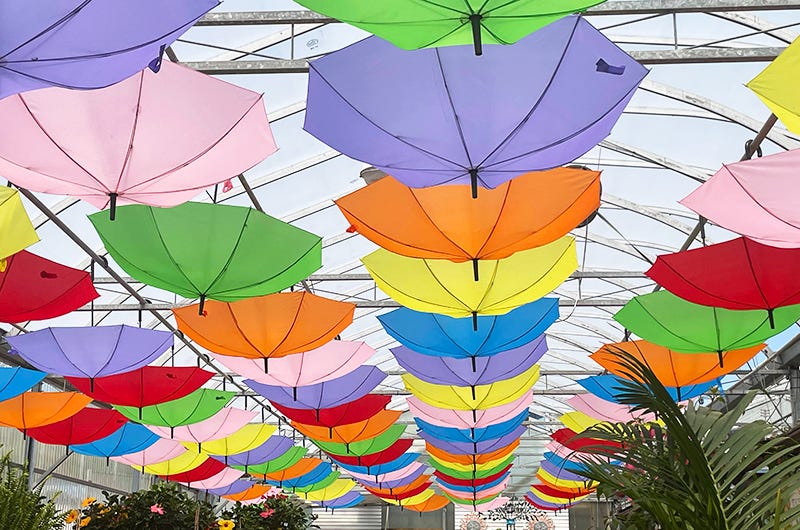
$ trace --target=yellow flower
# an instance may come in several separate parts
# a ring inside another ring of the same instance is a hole
[[[65,524],[70,524],[74,522],[77,518],[79,513],[78,510],[72,509],[67,515],[65,519]]]
[[[218,523],[220,530],[232,530],[235,526],[235,525],[234,521],[230,520],[219,520]]]
[[[99,511],[100,516],[101,515],[105,514],[109,512],[110,512],[110,508],[105,508]]]
[[[90,522],[92,518],[90,517],[86,517],[81,520],[79,525],[81,528],[87,526]]]
[[[95,502],[96,502],[96,498],[90,497],[88,497],[84,499],[81,504],[82,507],[87,507]]]

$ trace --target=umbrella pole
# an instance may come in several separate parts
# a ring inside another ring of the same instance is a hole
[[[198,311],[200,316],[203,316],[204,310],[205,301],[206,297],[205,294],[201,294],[199,300],[199,307]]]
[[[772,309],[768,309],[768,320],[769,318],[770,329],[775,329],[774,310]]]
[[[297,387],[292,387],[293,395],[293,401],[297,401]]]
[[[110,220],[113,221],[115,220],[116,209],[118,194],[115,192],[110,192],[109,195]]]
[[[269,358],[267,357],[265,357],[263,361],[264,363],[264,371],[266,375],[268,372],[269,362]]]
[[[723,362],[723,354],[722,350],[718,350],[717,353],[718,353],[719,367],[722,368],[724,367]]]
[[[474,356],[470,356],[471,362],[472,371],[474,374],[477,370],[476,357]]]
[[[469,169],[469,173],[471,186],[471,195],[473,199],[477,199],[478,195],[478,169]]]
[[[476,311],[472,311],[472,316],[473,330],[476,331],[478,330],[478,315]]]
[[[470,387],[471,389],[472,401],[476,400],[476,394],[475,385],[471,385]]]
[[[471,24],[473,37],[474,47],[474,51],[476,56],[482,56],[482,44],[481,27],[482,15],[478,14],[470,14],[469,19]]]
[[[478,258],[472,258],[474,282],[475,281],[479,281],[479,262]]]

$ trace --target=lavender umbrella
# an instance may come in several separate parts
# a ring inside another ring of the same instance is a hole
[[[540,463],[540,467],[549,474],[560,479],[587,483],[591,481],[585,477],[566,470],[562,467],[553,463],[548,460],[542,460]]]
[[[527,431],[525,426],[521,425],[502,437],[481,441],[474,444],[471,442],[456,442],[437,438],[424,431],[419,431],[419,436],[427,442],[434,446],[452,454],[474,454],[489,453],[507,446],[517,440]]]
[[[237,480],[231,484],[223,487],[212,488],[205,490],[210,494],[218,496],[231,495],[241,493],[252,487],[255,483],[245,480]]]
[[[155,71],[159,69],[162,52],[205,13],[219,4],[218,0],[139,0],[127,2],[113,2],[101,0],[4,0],[0,5],[0,99],[13,94],[50,86],[83,89],[101,88],[114,84],[149,66]]]
[[[263,444],[251,450],[241,453],[225,456],[215,456],[214,458],[222,461],[227,465],[243,466],[246,470],[247,466],[262,464],[280,457],[290,450],[294,445],[293,440],[284,436],[276,435],[271,437]]]
[[[351,507],[356,505],[363,501],[364,497],[357,491],[350,491],[342,496],[331,500],[319,502],[319,506],[327,508],[332,510],[337,509],[341,509]]]
[[[554,167],[574,161],[608,135],[647,71],[581,17],[572,16],[553,23],[508,47],[488,47],[482,58],[476,60],[469,46],[404,51],[379,38],[371,37],[311,62],[305,130],[342,153],[380,168],[410,187],[424,187],[442,184],[471,183],[474,197],[478,184],[492,188],[520,174]]]
[[[363,486],[367,486],[379,489],[392,489],[404,486],[410,484],[427,472],[427,468],[423,465],[414,468],[413,472],[412,472],[406,476],[393,480],[385,481],[373,481],[359,478],[357,479]]]

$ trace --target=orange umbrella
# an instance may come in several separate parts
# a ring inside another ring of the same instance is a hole
[[[393,253],[411,257],[457,261],[502,259],[518,252],[550,243],[564,236],[594,212],[600,206],[600,172],[575,168],[557,168],[551,170],[524,174],[493,189],[483,191],[477,199],[472,198],[463,185],[436,186],[427,188],[409,188],[391,177],[385,177],[335,202],[351,225],[351,229]],[[535,197],[535,207],[530,203]]]
[[[232,302],[206,301],[203,315],[198,314],[198,308],[194,306],[181,307],[173,310],[179,329],[203,347],[218,354],[255,359],[277,358],[314,349],[323,345],[333,339],[352,322],[355,305],[350,303],[335,301],[303,291],[275,294]]]
[[[282,482],[303,476],[312,471],[321,464],[324,462],[320,459],[316,458],[303,458],[293,465],[285,469],[264,475],[263,476],[264,479],[283,483]]]
[[[421,512],[429,512],[439,510],[446,506],[451,502],[446,497],[439,495],[434,495],[423,502],[415,505],[405,505],[404,508],[414,511]]]
[[[342,425],[331,428],[323,426],[310,425],[294,422],[290,423],[296,430],[315,440],[331,441],[348,445],[353,442],[367,440],[381,435],[393,425],[402,415],[402,411],[382,410],[372,417],[360,422]]]
[[[406,493],[416,490],[424,485],[429,486],[430,484],[431,475],[421,475],[408,484],[392,488],[376,488],[365,486],[366,490],[375,495],[381,497],[385,497],[400,496]]]
[[[513,453],[520,444],[519,440],[515,440],[514,442],[502,448],[492,452],[474,455],[470,454],[452,454],[430,444],[426,444],[426,450],[432,456],[444,462],[451,462],[466,465],[476,465],[504,459]]]
[[[239,493],[228,495],[223,495],[223,498],[236,502],[241,502],[256,499],[268,493],[274,489],[280,492],[280,489],[258,484],[254,484],[252,487]]]
[[[0,426],[10,427],[25,431],[29,429],[55,423],[66,419],[76,414],[91,402],[92,398],[79,393],[69,392],[26,392],[10,399],[0,402]]]
[[[589,357],[612,373],[625,378],[625,369],[619,365],[619,353],[624,352],[632,355],[650,367],[661,382],[667,387],[683,387],[714,380],[740,367],[761,351],[766,345],[761,344],[745,349],[724,351],[722,355],[723,363],[720,363],[718,353],[679,353],[658,345],[642,340],[606,344]]]

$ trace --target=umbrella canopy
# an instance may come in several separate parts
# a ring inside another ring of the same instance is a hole
[[[332,510],[353,507],[363,502],[364,496],[357,492],[351,491],[338,498],[327,501],[320,501],[319,506]]]
[[[275,472],[265,474],[264,479],[280,482],[286,480],[303,476],[315,470],[321,466],[327,469],[326,476],[331,470],[330,464],[324,462],[320,459],[316,458],[303,458],[291,466]]]
[[[170,438],[181,441],[198,443],[198,453],[202,448],[202,444],[209,441],[223,439],[234,434],[248,424],[258,414],[254,411],[249,411],[231,407],[225,407],[207,419],[192,424],[173,427],[148,426],[148,428],[163,438]]]
[[[567,500],[564,502],[550,502],[543,499],[543,494],[536,491],[528,491],[524,497],[526,501],[538,509],[548,511],[558,511],[565,510],[573,506],[577,502],[583,499],[585,496],[578,499]]]
[[[403,508],[419,512],[430,512],[439,510],[447,506],[450,502],[446,497],[439,495],[433,495],[426,500],[416,505],[405,505]]]
[[[108,409],[89,408],[87,407],[66,419],[47,425],[26,430],[27,435],[39,442],[50,444],[62,445],[85,444],[104,438],[122,427],[128,421],[116,411]]]
[[[242,502],[255,499],[258,499],[270,492],[277,489],[270,486],[249,483],[250,487],[244,491],[222,495],[223,498],[236,502]]]
[[[210,479],[227,468],[224,464],[214,459],[209,458],[195,468],[179,473],[168,475],[161,475],[161,478],[171,481],[186,484],[191,488],[195,482],[201,482]]]
[[[238,480],[227,486],[207,489],[208,493],[222,497],[229,495],[233,495],[241,493],[253,487],[253,483],[246,480]]]
[[[206,349],[222,355],[255,359],[283,357],[287,355],[309,351],[324,345],[341,333],[352,321],[355,304],[332,300],[303,291],[299,291],[249,298],[233,302],[207,301],[202,315],[192,306],[173,309],[173,313],[180,330]]]
[[[466,499],[468,500],[473,499],[477,500],[489,497],[493,497],[505,491],[508,484],[508,476],[503,481],[490,487],[482,488],[472,488],[466,491],[450,487],[440,481],[439,486],[443,493],[446,493],[454,498]]]
[[[363,263],[379,288],[393,299],[405,306],[418,311],[437,313],[455,317],[473,317],[473,330],[478,326],[477,318],[479,314],[504,314],[515,308],[543,297],[564,282],[578,268],[574,237],[566,236],[554,242],[542,247],[520,252],[502,260],[483,260],[478,262],[479,280],[475,282],[472,271],[472,264],[451,262],[446,260],[430,260],[405,257],[380,249],[362,258]]]
[[[797,78],[796,70],[800,55],[800,45],[795,41],[788,47],[751,81],[747,85],[770,109],[784,124],[789,130],[795,133],[800,133],[800,100],[795,92],[789,88]]]
[[[380,489],[400,487],[412,483],[419,477],[425,474],[427,468],[423,465],[416,465],[419,463],[415,463],[407,467],[410,469],[407,475],[397,479],[378,482],[366,479],[359,475],[353,475],[362,485]],[[370,476],[370,478],[375,478],[374,476]]]
[[[31,4],[25,0],[9,0],[3,4],[3,38],[0,42],[0,57],[4,58],[0,74],[0,99],[13,94],[50,86],[56,86],[83,89],[94,89],[116,84],[148,66],[156,70],[161,66],[161,53],[205,13],[218,5],[218,0],[189,1],[151,0],[114,5],[101,1],[69,0],[58,2],[45,2],[31,10]]]
[[[215,415],[235,397],[236,392],[231,392],[202,388],[179,399],[160,404],[139,408],[120,406],[114,407],[128,418],[151,426],[176,427],[201,422]]]
[[[509,498],[496,496],[483,499],[463,499],[451,496],[443,492],[443,495],[449,499],[454,503],[459,505],[463,508],[476,512],[484,512],[496,509],[508,502]]]
[[[127,455],[140,452],[152,446],[161,439],[142,425],[129,422],[111,434],[101,439],[89,443],[69,446],[70,450],[79,454],[108,458],[118,456]]]
[[[618,443],[583,437],[578,437],[578,433],[568,428],[562,428],[555,431],[550,435],[553,440],[570,449],[579,452],[588,446],[599,445],[606,445],[618,447]]]
[[[363,397],[371,391],[386,378],[386,374],[376,367],[372,366],[362,366],[348,374],[329,381],[307,386],[293,388],[262,384],[251,380],[243,381],[253,390],[270,401],[289,407],[315,410],[336,407]]]
[[[595,489],[586,490],[582,490],[579,492],[568,491],[557,488],[545,483],[534,484],[530,487],[532,489],[553,497],[558,497],[564,499],[572,499],[587,493],[591,493]]]
[[[37,242],[39,238],[27,214],[17,190],[9,187],[3,187],[0,191],[0,232],[4,234],[0,247],[0,259],[6,258]],[[0,72],[5,70],[0,68]]]
[[[548,472],[540,467],[536,473],[536,478],[544,483],[562,490],[567,490],[577,494],[581,494],[589,490],[596,488],[597,483],[593,483],[584,479],[571,480],[559,477]]]
[[[478,184],[491,189],[521,173],[557,167],[573,161],[607,136],[647,71],[580,17],[568,17],[552,24],[508,48],[488,48],[478,67],[470,49],[463,47],[405,52],[378,38],[369,38],[311,62],[305,130],[343,154],[377,167],[411,187],[469,183],[476,197]],[[559,115],[557,127],[553,122],[553,115]]]
[[[183,485],[197,489],[210,489],[223,488],[231,485],[240,479],[245,474],[241,471],[226,467],[214,475],[206,479],[193,481],[194,482],[182,482]]]
[[[276,449],[283,447],[285,437],[271,437],[276,430],[275,425],[253,423],[242,426],[234,432],[224,437],[207,441],[202,444],[195,442],[183,442],[186,447],[196,452],[202,452],[212,455],[218,455],[223,456],[226,464],[240,461],[237,457],[243,458],[254,457],[258,454],[263,455],[268,455]],[[293,444],[289,441],[289,446],[275,456],[284,452]],[[261,452],[256,452],[259,448]]]
[[[473,442],[444,440],[434,436],[425,431],[420,431],[419,436],[427,442],[449,452],[457,454],[465,454],[488,453],[504,447],[518,439],[527,431],[525,426],[520,425],[512,430],[505,432],[499,437]]]
[[[653,414],[633,410],[631,406],[613,404],[599,397],[589,394],[579,394],[567,399],[567,404],[576,410],[590,416],[595,419],[613,422],[625,423],[633,421],[640,421],[649,422],[657,420]]]
[[[145,472],[157,475],[171,475],[185,472],[197,467],[209,459],[208,455],[191,453],[187,451],[172,459],[151,465],[145,466]]]
[[[119,220],[111,222],[106,214],[98,213],[89,216],[105,247],[119,266],[138,281],[189,298],[200,298],[199,314],[203,312],[203,303],[206,298],[223,301],[233,301],[272,293],[288,287],[305,278],[321,266],[321,239],[317,236],[250,208],[206,203],[186,203],[172,208],[155,208],[147,206],[131,205],[119,208]],[[204,233],[206,237],[198,239],[197,233]],[[137,238],[131,238],[130,233],[137,233]]]
[[[484,464],[475,464],[471,466],[464,466],[460,464],[454,464],[447,462],[442,462],[437,459],[432,458],[430,462],[431,466],[435,468],[439,474],[447,477],[452,482],[456,480],[464,480],[471,481],[482,480],[489,481],[498,476],[503,474],[508,471],[513,464],[514,460],[514,455],[509,455],[502,459],[495,460]]]
[[[138,369],[120,374],[96,378],[92,380],[76,377],[67,377],[67,380],[81,392],[90,396],[96,400],[116,405],[140,408],[179,399],[195,391],[208,381],[215,374],[197,367],[177,367],[145,366]]]
[[[586,430],[604,422],[606,420],[598,419],[578,411],[571,411],[560,416],[559,419],[566,427],[576,433],[581,433]]]
[[[399,478],[406,477],[416,471],[415,464],[420,455],[417,453],[406,453],[392,461],[383,464],[367,466],[368,465],[355,465],[345,464],[338,460],[338,457],[343,455],[330,454],[331,458],[337,461],[342,468],[346,469],[349,473],[355,477],[364,477],[378,481],[383,481],[396,480]],[[385,441],[376,439],[384,445],[392,440],[390,439]],[[359,456],[369,456],[375,453],[369,452]],[[400,426],[395,426],[399,432]]]
[[[345,465],[356,466],[363,466],[367,467],[389,463],[399,458],[405,454],[410,450],[414,440],[410,438],[401,438],[385,450],[359,457],[340,455],[334,455],[333,459]]]
[[[46,372],[66,376],[83,377],[91,379],[131,371],[148,364],[158,358],[173,345],[173,337],[171,332],[122,325],[92,327],[53,327],[6,338],[14,351],[34,367]]]
[[[272,360],[267,364],[267,358],[261,360],[221,355],[214,355],[217,360],[231,370],[246,378],[268,385],[290,387],[308,386],[327,381],[346,375],[365,363],[376,351],[363,342],[335,340],[307,352],[294,354]]]
[[[177,441],[165,439],[160,439],[148,447],[138,452],[117,456],[111,457],[112,460],[138,468],[141,470],[146,466],[156,464],[170,460],[186,453],[186,448]]]
[[[351,491],[355,487],[356,483],[354,481],[347,479],[339,479],[331,485],[321,490],[317,490],[310,492],[298,492],[297,495],[301,498],[310,501],[318,502],[328,500],[339,498]]]
[[[46,377],[46,373],[19,367],[0,367],[0,402],[4,401],[17,396],[25,392],[40,382]]]
[[[89,272],[71,268],[51,261],[26,251],[22,250],[7,258],[5,269],[0,271],[0,322],[14,323],[35,320],[43,320],[64,315],[90,302],[99,296],[93,285]],[[0,233],[10,233],[0,226]],[[2,205],[0,205],[0,217],[2,217]]]
[[[418,504],[424,502],[429,499],[434,495],[434,490],[427,488],[416,495],[404,498],[383,498],[384,501],[388,503],[400,506],[404,506],[408,503],[409,504]]]
[[[582,476],[566,470],[546,460],[542,460],[540,463],[540,468],[553,476],[563,478],[574,482],[581,481],[586,485],[591,485],[589,480]]]
[[[376,496],[383,499],[388,499],[401,500],[407,498],[413,497],[421,493],[427,489],[433,484],[430,481],[430,476],[425,476],[423,475],[409,485],[397,488],[385,489],[383,490],[369,487],[365,487],[366,490]]]
[[[403,411],[383,410],[371,418],[360,422],[342,425],[332,428],[303,424],[296,422],[292,422],[292,426],[299,432],[314,440],[321,440],[347,444],[372,438],[378,436],[387,430],[399,419]]]
[[[303,458],[307,452],[307,449],[302,447],[291,447],[290,449],[274,459],[256,464],[234,465],[230,466],[242,470],[252,475],[264,475],[282,470],[291,467]]]
[[[294,483],[291,487],[292,493],[299,492],[308,492],[317,491],[326,488],[331,485],[339,479],[341,475],[338,471],[332,471],[327,475],[313,483],[305,486],[299,486]],[[302,480],[306,480],[306,477],[302,477]]]
[[[454,488],[464,491],[475,488],[480,488],[484,486],[491,487],[505,480],[508,476],[512,466],[511,464],[506,464],[498,471],[490,475],[480,478],[459,478],[448,475],[440,471],[436,471],[435,475],[439,481],[444,483]]]
[[[624,379],[613,375],[599,375],[577,380],[575,381],[589,392],[607,401],[614,403],[619,403],[620,396],[626,391],[623,383]],[[665,387],[668,392],[674,401],[680,401],[697,397],[707,393],[711,387],[721,384],[715,378],[714,380],[703,383],[678,387]],[[719,367],[715,357],[714,359],[715,367]],[[693,357],[699,354],[691,354]],[[729,366],[731,370],[736,369]]]
[[[66,419],[78,413],[92,401],[89,397],[79,393],[67,392],[25,392],[0,402],[0,427],[10,427],[19,429],[25,432],[30,429],[56,423]]]
[[[271,479],[267,476],[264,477],[267,483],[286,489],[309,491],[314,491],[330,485],[338,478],[339,472],[333,472],[330,464],[326,462],[319,462],[312,468],[305,473],[291,478],[287,477],[282,480],[275,479]],[[285,470],[271,475],[272,476],[280,476]],[[328,483],[318,488],[314,487],[321,483]],[[294,466],[293,467],[299,466],[299,463]]]
[[[468,412],[434,407],[413,396],[408,396],[406,400],[412,415],[431,424],[446,427],[455,427],[461,429],[472,429],[486,427],[509,420],[528,408],[532,401],[532,394],[529,390],[518,399],[497,407],[476,411],[474,420],[472,413]]]
[[[312,410],[288,407],[278,403],[273,403],[274,407],[290,420],[309,425],[323,426],[331,428],[341,425],[356,423],[368,419],[383,410],[391,402],[391,395],[368,394],[358,399],[332,408]]]
[[[502,259],[520,251],[548,244],[566,235],[600,206],[600,173],[574,168],[559,168],[551,170],[522,175],[480,195],[478,199],[471,199],[468,192],[459,185],[412,189],[390,177],[383,178],[335,202],[355,231],[391,252],[409,257],[458,261]],[[537,197],[537,208],[531,211],[529,197]]]
[[[320,440],[314,440],[314,443],[324,451],[334,455],[351,455],[356,457],[371,454],[385,450],[392,446],[405,432],[405,425],[393,425],[376,436],[365,440],[355,441],[348,444],[344,443],[331,442]]]
[[[533,302],[529,303],[502,315],[477,316],[477,331],[470,319],[454,318],[440,314],[419,312],[403,307],[381,315],[377,317],[384,329],[391,337],[412,350],[429,355],[461,358],[490,356],[528,344],[544,333],[559,317],[558,298],[544,298]]]
[[[467,455],[455,454],[449,453],[433,445],[426,444],[426,448],[430,456],[448,464],[454,467],[458,465],[464,466],[464,469],[473,469],[473,466],[481,465],[489,463],[493,466],[499,461],[508,458],[516,449],[519,445],[519,441],[516,440],[507,446],[490,453]]]
[[[441,440],[456,442],[473,443],[477,448],[477,442],[492,440],[506,435],[517,429],[529,416],[529,411],[525,410],[516,416],[503,422],[486,427],[469,429],[460,429],[449,427],[444,427],[428,423],[418,418],[414,418],[418,428],[432,436]]]
[[[145,204],[163,207],[176,206],[193,198],[205,188],[248,170],[277,150],[269,126],[261,95],[251,91],[171,62],[165,62],[158,74],[144,70],[115,85],[96,91],[79,91],[54,88],[23,94],[0,101],[0,121],[14,125],[15,135],[3,135],[0,144],[0,172],[17,185],[34,191],[78,197],[101,209],[110,206],[113,220],[117,204]],[[170,141],[171,150],[163,150],[164,141]]]
[[[416,461],[417,453],[414,460],[392,471],[380,473],[370,473],[350,470],[350,467],[347,467],[349,473],[355,478],[368,481],[371,480],[380,484],[384,484],[389,482],[401,480],[419,473],[421,469],[423,473],[427,467],[423,464]]]
[[[800,247],[800,215],[792,205],[792,197],[798,192],[794,169],[800,158],[800,151],[796,149],[745,161],[725,165],[702,185],[681,201],[682,204],[715,224],[764,244],[777,247],[794,248]]]

